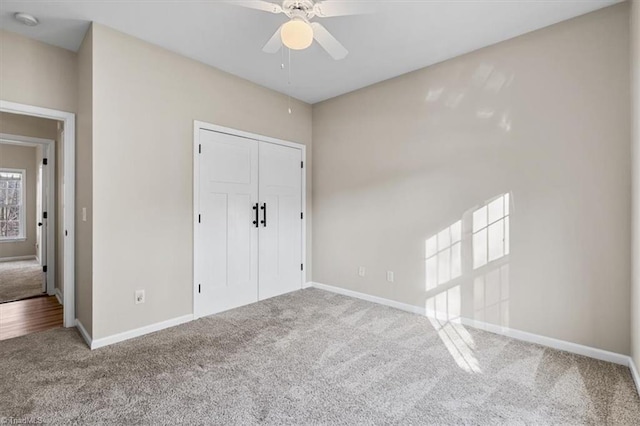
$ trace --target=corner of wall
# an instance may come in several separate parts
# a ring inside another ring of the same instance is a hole
[[[76,256],[75,262],[76,268],[76,314],[78,322],[83,325],[82,332],[91,338],[93,331],[93,308],[92,255],[93,240],[92,217],[92,178],[93,114],[93,25],[90,25],[78,53],[78,104],[77,127],[76,156]]]
[[[637,368],[640,364],[640,262],[638,258],[640,251],[640,4],[639,0],[632,0],[631,5],[630,17],[631,25],[631,80],[632,94],[631,98],[632,104],[631,111],[632,139],[631,143],[632,147],[632,246],[631,252],[632,268],[631,297],[631,347],[632,369],[639,391],[640,387]]]

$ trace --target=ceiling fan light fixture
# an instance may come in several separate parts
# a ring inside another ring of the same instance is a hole
[[[313,30],[308,22],[302,19],[296,19],[294,18],[282,26],[280,36],[284,45],[293,50],[302,50],[307,48],[313,43]]]

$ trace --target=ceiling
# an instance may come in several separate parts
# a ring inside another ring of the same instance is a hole
[[[620,2],[621,0],[361,0],[371,3],[375,14],[319,19],[350,52],[344,60],[334,61],[315,43],[308,50],[291,52],[291,84],[281,66],[286,54],[265,54],[260,49],[287,17],[239,7],[231,1],[183,0],[141,0],[133,1],[111,0],[1,0],[0,5],[0,27],[50,44],[77,51],[91,20],[97,22],[309,103],[315,103],[417,69],[577,16]],[[34,14],[42,22],[36,27],[27,27],[16,22],[11,16],[18,11]]]

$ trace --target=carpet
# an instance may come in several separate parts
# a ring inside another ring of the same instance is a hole
[[[321,424],[480,424],[639,424],[640,402],[628,368],[535,345],[450,323],[439,323],[417,315],[315,289],[306,289],[90,352],[75,329],[58,329],[0,342],[0,415],[21,419],[39,419],[47,423],[110,424],[288,424],[292,425]]]
[[[42,287],[43,274],[42,268],[35,259],[31,260],[27,260],[4,262],[0,262],[0,303],[11,301],[19,300],[43,294]]]

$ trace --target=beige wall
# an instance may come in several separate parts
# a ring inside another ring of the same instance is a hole
[[[93,131],[93,27],[90,27],[78,52],[78,101],[76,155],[76,209],[75,224],[76,234],[75,245],[76,297],[76,316],[90,335],[92,334],[93,320],[93,281],[92,277],[93,255],[93,222],[92,218],[93,188],[93,159],[92,155]],[[82,220],[82,207],[87,208],[87,222]]]
[[[100,25],[93,25],[93,203],[91,215],[93,219],[93,338],[99,338],[192,313],[192,241],[193,119],[296,142],[311,146],[311,106],[294,101],[292,115],[287,112],[287,97]],[[146,303],[134,305],[134,291],[146,289]]]
[[[77,113],[78,91],[78,66],[76,53],[24,37],[0,29],[0,99],[8,101]],[[56,230],[56,236],[58,243],[58,254],[62,253],[62,236],[64,232],[62,222],[62,179],[63,161],[62,139],[57,139],[57,165],[58,211],[58,224]],[[62,255],[56,258],[56,286],[60,286],[63,281]],[[76,238],[82,237],[81,233],[76,232]]]
[[[314,281],[442,311],[500,325],[625,354],[629,353],[630,230],[629,9],[626,3],[573,19],[313,106],[314,200]],[[471,228],[473,210],[505,192],[511,196],[510,254],[474,270]],[[462,276],[427,291],[425,267],[425,241],[461,219],[463,228]],[[395,272],[395,283],[386,282],[386,270]],[[358,277],[358,266],[366,266],[366,277]]]
[[[632,35],[631,39],[632,73],[632,130],[633,172],[633,240],[632,260],[633,272],[631,303],[631,341],[632,345],[631,354],[637,368],[640,367],[640,4],[639,0],[632,0],[631,5],[631,25]]]
[[[0,29],[0,99],[15,102],[71,112],[76,112],[77,94],[77,74],[76,53],[43,43]]]
[[[0,258],[36,255],[36,148],[16,145],[0,144],[0,168],[21,169],[26,170],[26,183],[24,192],[26,204],[25,240],[0,242]]]

